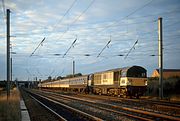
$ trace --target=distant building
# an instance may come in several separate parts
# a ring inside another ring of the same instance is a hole
[[[180,69],[163,69],[163,78],[167,79],[167,78],[171,77],[175,77],[176,76],[180,77]],[[159,71],[159,69],[155,69],[153,72],[152,77],[159,77],[160,76]]]

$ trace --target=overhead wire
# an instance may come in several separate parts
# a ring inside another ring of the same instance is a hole
[[[88,53],[84,54],[71,53],[70,55],[75,56],[75,55],[78,56],[94,56],[91,54],[86,54]],[[167,40],[167,37],[170,38],[174,39],[178,38],[179,35],[176,36],[178,37],[174,36],[166,36],[168,37],[165,36]],[[150,46],[148,47],[152,47],[149,45],[150,43],[151,45],[154,44],[155,46],[156,44],[157,43],[153,43],[151,44],[150,42],[148,45]],[[64,55],[62,54],[56,54],[59,55]],[[141,52],[143,51],[139,51],[137,52]],[[166,45],[167,44],[163,45],[166,46]],[[168,43],[167,47],[169,45]],[[174,45],[175,45],[175,43],[173,44]],[[147,42],[146,44],[147,46]],[[157,38],[157,37],[156,36],[156,38]],[[142,39],[142,38],[141,37],[141,39]],[[143,46],[144,46],[144,45],[143,44]],[[149,50],[148,49],[148,51],[149,51]],[[153,51],[154,51],[154,50],[153,49]],[[94,52],[94,54],[95,54],[95,53]],[[53,55],[54,55],[54,54],[53,53]],[[172,45],[172,44],[171,44],[171,45]]]
[[[126,18],[133,14],[139,10],[150,4],[152,1],[149,2],[140,8],[137,9],[123,18],[123,19],[120,20],[122,20]],[[130,50],[125,57],[125,60],[129,54],[136,44],[137,44],[138,41],[138,39]],[[106,29],[110,27],[114,26],[115,23],[111,24],[110,26],[106,26],[105,30]],[[152,22],[154,22],[158,21],[156,20],[154,21]],[[102,31],[105,29],[101,30]],[[118,22],[119,22],[119,21],[118,20]],[[121,54],[121,56],[122,56],[122,55]]]
[[[110,25],[107,26],[102,30],[99,32],[105,31],[103,30],[107,29],[113,25],[118,24],[116,23],[120,23],[118,22],[121,21],[125,19],[126,18],[127,18],[135,13],[141,9],[145,7],[150,4],[153,0],[150,1],[139,8],[138,8],[126,16],[121,19],[121,20],[116,21]],[[127,57],[126,55],[125,59]],[[136,43],[135,42],[135,44],[136,44]],[[130,50],[131,52],[131,49]],[[128,54],[127,53],[127,55],[128,55]]]
[[[108,26],[111,27],[116,27],[121,26],[134,25],[142,24],[147,23],[153,23],[157,21],[158,20],[150,20],[152,21],[142,22],[137,22],[126,24],[121,24]],[[104,25],[96,27],[94,27],[83,28],[80,30],[84,30],[95,29],[99,29],[104,28]],[[75,30],[68,30],[71,31],[77,31],[77,29],[73,29]]]
[[[59,25],[60,21],[61,23],[64,18],[72,8],[77,1],[78,0],[74,0],[73,2],[64,14],[61,18],[54,26],[52,32],[53,30],[56,29],[57,25],[58,23]],[[40,46],[41,45],[42,45],[45,39],[45,36],[44,38],[39,44],[35,50],[34,50],[30,56],[32,56],[35,52]],[[52,33],[51,31],[51,33],[46,37],[48,38]]]
[[[135,17],[131,17],[127,20],[131,19],[129,20],[133,19],[136,19],[145,17],[149,17],[161,14],[172,14],[172,13],[180,11],[180,10],[175,9],[175,10],[167,12],[164,12],[156,14],[143,16]],[[139,24],[143,23],[141,24],[145,23],[149,23],[152,21],[148,21],[146,22],[132,23],[128,24],[129,25],[133,24],[131,25],[135,24]],[[104,28],[104,26],[100,27],[96,27],[86,28],[83,29],[91,29]],[[117,25],[112,25],[112,27],[119,26]],[[124,25],[126,25],[126,24],[122,24],[122,25],[119,24],[120,26]],[[68,30],[71,31],[77,31],[75,30]],[[58,23],[53,26],[55,26],[59,23],[58,21]],[[21,34],[24,35],[28,35],[26,34]],[[51,33],[53,32],[48,32]],[[31,35],[32,35],[32,34],[28,34]],[[62,17],[61,19],[63,19]],[[65,15],[65,14],[64,13],[64,15]],[[165,19],[166,19],[166,18],[165,17]],[[60,19],[60,21],[61,21],[61,20]],[[34,24],[34,21],[33,22]],[[33,35],[34,35],[35,34],[33,34]]]
[[[61,39],[65,34],[66,33],[67,33],[72,25],[79,20],[80,17],[90,8],[95,1],[96,0],[92,0],[88,6],[87,6],[85,10],[84,8],[84,10],[80,15],[76,17],[72,23],[68,25],[67,30],[63,32],[61,36],[58,38]]]
[[[63,32],[64,33],[60,36],[59,40],[60,39],[64,36],[64,34],[68,32],[71,25],[72,26],[76,21],[77,23],[77,19],[78,21],[79,19],[91,6],[94,2],[96,0],[92,0],[90,3],[82,13],[69,25],[67,30]],[[77,37],[74,41],[65,53],[64,52],[63,59],[65,57],[68,52],[74,45],[77,39]]]
[[[168,38],[171,36],[167,36]],[[172,36],[173,38],[174,36],[175,35]],[[156,36],[155,38],[157,38]],[[178,36],[178,35],[177,34],[177,36]],[[141,37],[141,39],[142,39],[142,38]],[[165,36],[165,37],[166,37],[166,36]]]
[[[144,16],[134,17],[128,17],[128,21],[129,20],[141,18],[155,16],[161,14],[161,15],[164,14],[170,14],[180,11],[179,9],[177,10],[176,8],[175,10],[167,12],[163,12],[161,13],[148,15]],[[113,22],[116,20],[110,20],[112,21],[101,22],[99,23],[104,23]],[[84,25],[82,24],[77,24],[80,25]],[[166,17],[165,19],[167,19]],[[154,18],[153,17],[153,19],[154,19]],[[143,22],[142,21],[142,23],[143,23]]]
[[[126,24],[112,25],[112,27],[124,26],[131,25],[136,25],[148,23],[154,23],[158,20],[150,20],[152,21],[142,22],[138,22]],[[19,37],[30,36],[35,35],[39,35],[39,33],[28,33],[30,34],[26,33],[16,33],[14,34],[18,37],[19,35]],[[102,26],[96,27],[81,28],[78,28],[80,30],[86,30],[99,29],[104,28],[103,24]],[[77,31],[77,28],[76,29],[68,30],[71,31]],[[51,34],[51,32],[46,33],[49,34]],[[47,39],[48,35],[47,37],[46,35],[46,41]],[[83,35],[88,35],[89,34],[85,34]],[[84,34],[80,34],[82,35]]]
[[[71,9],[77,1],[78,0],[74,0],[70,7],[68,9],[64,14],[62,18],[58,21],[58,23],[54,25],[54,29],[53,30],[55,29],[56,25],[62,21],[66,15]],[[35,49],[31,54],[30,56],[32,56],[40,46],[41,44],[42,46],[42,44],[45,40],[45,36],[43,39]],[[50,35],[46,36],[49,37],[49,36]]]
[[[66,11],[59,21],[54,25],[52,30],[48,36],[47,35],[47,39],[57,27],[58,24],[62,22],[64,18],[69,12],[75,4],[77,1],[78,0],[74,0],[72,4],[70,6]]]
[[[137,9],[126,16],[120,20],[116,21],[109,25],[104,27],[101,27],[89,28],[86,29],[92,29],[103,28],[103,30],[101,30],[97,33],[99,33],[105,30],[106,29],[110,28],[111,27],[121,26],[119,24],[118,26],[119,22],[133,14],[139,10],[145,7],[150,4],[153,0],[151,0],[151,1]],[[153,21],[143,22],[140,23],[151,23],[152,22],[153,23],[157,21],[158,20],[151,20]],[[141,24],[139,23],[132,23],[133,24]],[[124,23],[123,25],[125,25]],[[130,23],[130,24],[131,24],[131,23]]]
[[[180,23],[180,20],[179,20],[175,22],[166,26],[166,28],[168,28],[176,24]]]
[[[99,30],[99,33],[109,28],[113,25],[116,25],[121,21],[127,18],[135,13],[140,10],[152,3],[153,0],[151,0],[142,6],[136,9],[124,17],[119,20],[114,21],[113,23],[109,25],[104,27],[100,32]]]
[[[136,22],[127,24],[123,24],[113,25],[110,27],[126,26],[129,25],[127,26],[131,25],[135,25],[148,23],[152,23],[157,22],[157,18],[156,20],[152,20],[143,22]],[[96,27],[92,27],[80,28],[82,30],[97,29],[100,28],[98,29],[104,28],[104,25]],[[24,34],[19,33],[18,36],[26,36],[39,35],[35,33],[26,34],[28,33]],[[68,31],[77,31],[77,28],[73,29]],[[50,35],[50,33],[53,33],[51,32],[47,33]],[[98,25],[96,24],[95,24],[93,25]],[[179,23],[178,21],[177,23]]]
[[[154,23],[158,21],[156,20],[151,20],[153,21],[142,22],[138,22],[126,24],[112,25],[111,27],[125,26],[141,24],[148,23]],[[99,26],[101,27],[95,27],[81,28],[83,29],[79,28],[82,30],[84,30],[93,29],[104,28],[104,26]],[[19,36],[32,36],[32,34],[19,34]],[[149,34],[155,31],[157,31],[157,28],[152,31],[144,33],[146,34]],[[172,24],[173,25],[179,23],[179,21]],[[68,30],[71,31],[77,31],[77,29],[73,29],[75,30]],[[165,27],[170,26],[172,25],[168,25]],[[49,33],[51,33],[50,31]],[[86,33],[85,35],[87,35]],[[165,29],[165,31],[166,31],[166,30]],[[33,35],[34,35],[34,34],[33,33]]]
[[[136,19],[149,17],[162,15],[166,14],[170,14],[174,13],[178,12],[176,13],[180,12],[180,9],[173,9],[175,10],[165,12],[157,13],[158,14],[153,14],[142,16],[133,17],[129,17],[129,19]]]

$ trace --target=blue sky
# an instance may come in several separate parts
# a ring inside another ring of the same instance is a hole
[[[56,77],[60,75],[64,76],[72,73],[72,61],[75,60],[76,64],[76,72],[86,74],[104,70],[135,65],[146,67],[149,77],[154,69],[158,68],[158,42],[157,21],[159,17],[163,17],[163,32],[164,64],[164,68],[180,68],[180,17],[180,0],[52,0],[26,0],[4,0],[5,9],[11,9],[11,39],[12,51],[17,53],[12,55],[13,59],[13,79],[17,78],[20,80],[27,80],[28,78],[31,80],[35,77],[45,79],[49,76]],[[6,79],[6,31],[5,18],[6,14],[4,14],[2,0],[0,0],[0,7],[1,8],[0,15],[0,80]],[[46,39],[32,56],[30,55],[42,40],[45,36]],[[76,38],[78,38],[76,42],[64,58],[63,55],[71,45]],[[134,44],[137,39],[139,41],[125,60],[125,56]],[[99,57],[97,56],[110,39],[111,41]],[[84,56],[87,54],[91,56]],[[60,54],[58,56],[54,54]]]

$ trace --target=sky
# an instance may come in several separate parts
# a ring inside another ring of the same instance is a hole
[[[147,69],[148,76],[151,76],[153,70],[158,68],[158,18],[162,16],[163,32],[163,68],[180,69],[180,13],[180,0],[37,0],[0,0],[0,76],[0,80],[6,80],[6,9],[10,9],[10,33],[11,49],[13,61],[13,81],[16,77],[19,80],[32,80],[36,77],[39,79],[46,79],[50,76],[54,78],[58,76],[64,76],[68,74],[72,74],[72,62],[75,61],[75,72],[77,73],[88,74],[109,69],[138,65]],[[45,39],[42,43],[43,37]]]

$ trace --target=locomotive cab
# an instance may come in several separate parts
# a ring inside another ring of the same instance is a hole
[[[131,66],[133,67],[123,69],[121,73],[120,84],[120,86],[125,88],[126,90],[126,95],[131,97],[134,96],[138,98],[143,95],[146,90],[147,82],[147,73],[146,69],[143,68],[139,66]]]

